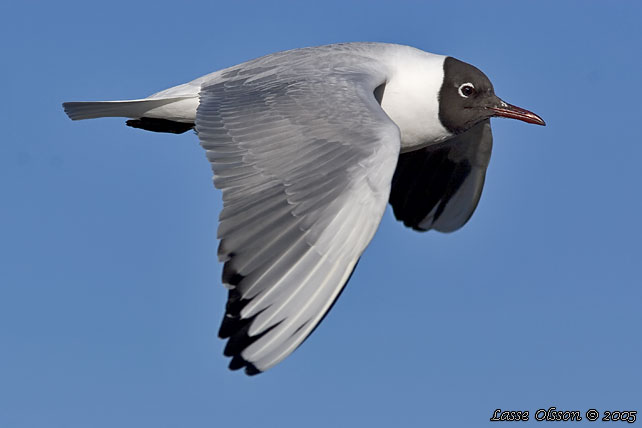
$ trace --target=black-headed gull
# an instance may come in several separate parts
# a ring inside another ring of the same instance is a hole
[[[416,230],[455,231],[468,221],[479,201],[493,143],[489,118],[499,116],[545,125],[539,116],[498,99],[488,78],[479,69],[453,58],[398,45],[374,43],[348,43],[286,51],[269,55],[222,70],[138,100],[102,102],[69,102],[62,105],[72,120],[112,116],[127,117],[129,126],[157,132],[181,133],[194,128],[213,168],[215,186],[222,191],[224,206],[219,218],[219,258],[224,264],[222,280],[230,292],[219,336],[228,340],[224,353],[231,358],[230,369],[244,368],[248,375],[271,369],[299,346],[321,321],[347,282],[360,257],[376,230],[389,200],[397,218]]]

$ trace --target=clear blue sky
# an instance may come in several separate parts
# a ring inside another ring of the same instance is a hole
[[[0,129],[0,428],[218,427],[486,427],[495,408],[531,411],[544,407],[642,411],[642,225],[642,142],[639,135],[642,116],[642,7],[637,2],[314,2],[144,2],[114,0],[102,2],[4,2],[0,9],[2,103]],[[389,210],[344,294],[322,325],[302,347],[276,368],[252,378],[228,370],[217,333],[226,294],[219,280],[215,232],[221,197],[211,184],[210,168],[193,133],[177,136],[149,133],[126,127],[122,118],[71,123],[60,108],[62,101],[138,98],[236,63],[279,50],[344,41],[387,41],[454,56],[478,66],[492,79],[499,97],[540,114],[549,124],[544,128],[506,120],[493,120],[495,144],[482,201],[467,227],[451,235],[414,233],[395,221]]]

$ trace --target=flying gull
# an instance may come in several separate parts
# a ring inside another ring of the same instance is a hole
[[[224,263],[222,281],[230,292],[218,336],[228,340],[223,354],[231,358],[230,369],[244,368],[248,375],[260,373],[282,361],[309,336],[333,305],[375,232],[389,201],[397,219],[415,230],[449,232],[462,228],[478,205],[492,148],[490,117],[505,117],[545,126],[543,119],[533,113],[499,100],[489,79],[477,68],[452,57],[432,54],[406,46],[377,43],[346,43],[279,52],[224,69],[138,100],[63,103],[64,110],[72,120],[106,117],[126,117],[129,126],[155,132],[182,133],[194,128],[212,166],[215,186],[222,191],[223,209],[218,219],[219,260]]]

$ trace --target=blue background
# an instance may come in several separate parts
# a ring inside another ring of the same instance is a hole
[[[4,2],[0,9],[1,88],[0,203],[0,427],[367,427],[486,426],[495,408],[531,411],[550,406],[571,410],[642,410],[642,348],[641,211],[642,9],[637,2],[273,2],[111,2]],[[493,120],[495,146],[481,203],[467,227],[451,235],[414,233],[394,220],[389,210],[344,294],[321,326],[301,348],[274,369],[253,378],[227,370],[217,332],[226,294],[219,281],[215,232],[221,197],[212,185],[209,166],[193,132],[178,136],[144,132],[126,127],[120,118],[71,123],[60,108],[63,101],[139,98],[221,68],[279,50],[344,41],[387,41],[454,56],[478,66],[492,79],[499,97],[540,114],[549,124],[544,128],[507,120]]]

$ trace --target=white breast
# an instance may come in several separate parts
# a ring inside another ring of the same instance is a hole
[[[431,54],[412,48],[397,50],[384,60],[391,69],[392,74],[386,86],[381,106],[401,130],[401,148],[402,152],[414,150],[449,138],[453,135],[444,128],[439,119],[439,103],[438,96],[444,77],[443,64],[446,56]]]

